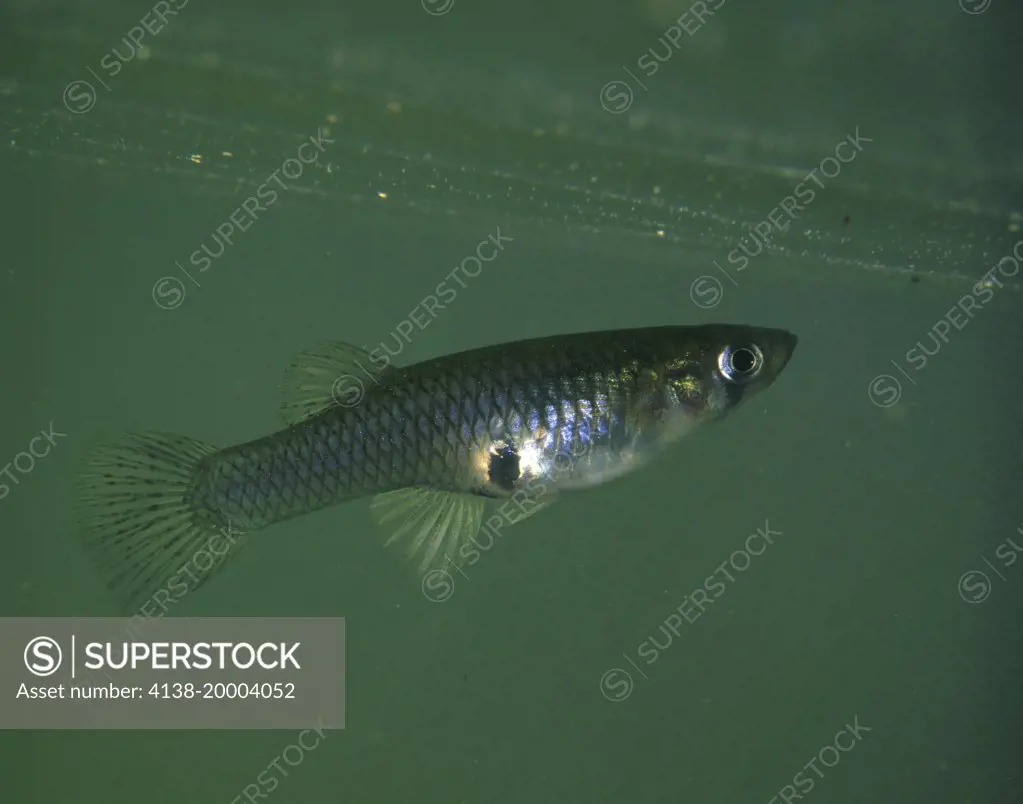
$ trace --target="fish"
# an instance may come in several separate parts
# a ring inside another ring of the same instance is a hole
[[[500,503],[518,509],[511,525],[535,515],[569,492],[600,486],[639,469],[687,434],[736,410],[747,399],[772,385],[790,360],[799,339],[787,330],[727,324],[675,325],[545,336],[481,347],[405,366],[394,365],[388,356],[336,340],[299,353],[284,373],[280,411],[287,426],[274,433],[223,449],[186,436],[157,432],[125,433],[90,450],[78,475],[76,509],[82,545],[107,587],[128,610],[173,575],[217,533],[231,533],[231,549],[207,551],[202,573],[192,573],[192,591],[220,572],[257,531],[321,509],[372,496],[371,511],[388,544],[400,543],[422,576],[443,565],[460,565],[487,512]]]

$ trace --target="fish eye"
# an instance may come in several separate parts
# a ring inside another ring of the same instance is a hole
[[[755,377],[760,371],[764,363],[764,356],[759,348],[753,343],[736,347],[726,346],[719,355],[718,366],[721,373],[726,379],[735,382],[745,382]]]

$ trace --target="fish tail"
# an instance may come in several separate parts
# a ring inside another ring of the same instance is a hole
[[[185,592],[199,587],[225,564],[243,540],[240,534],[230,532],[224,541],[223,523],[215,512],[198,503],[200,468],[203,460],[218,450],[192,438],[160,433],[129,433],[101,445],[89,454],[77,478],[78,494],[76,510],[83,547],[107,586],[128,613],[152,599],[163,609],[167,600],[180,598]]]

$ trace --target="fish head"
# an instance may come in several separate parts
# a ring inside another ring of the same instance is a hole
[[[677,417],[700,421],[718,419],[733,411],[747,398],[769,387],[786,367],[795,349],[798,340],[795,335],[785,330],[734,325],[715,324],[696,328],[679,328],[674,332],[663,363],[665,407]]]

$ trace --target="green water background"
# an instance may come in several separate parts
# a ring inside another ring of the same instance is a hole
[[[997,274],[1004,287],[917,372],[905,356],[973,285],[1019,242],[1022,168],[1018,40],[1022,11],[1008,4],[904,3],[728,3],[670,52],[658,40],[689,3],[464,3],[433,16],[412,0],[361,8],[309,3],[191,3],[113,78],[99,64],[149,7],[120,1],[100,4],[13,2],[0,11],[0,173],[5,191],[0,306],[5,386],[0,461],[6,463],[49,423],[67,436],[0,504],[0,614],[110,616],[116,610],[75,540],[70,511],[74,467],[94,438],[124,430],[165,430],[226,446],[278,428],[276,383],[293,354],[326,338],[377,345],[496,227],[514,239],[402,353],[408,362],[488,343],[577,330],[722,320],[791,329],[800,347],[780,382],[721,426],[698,434],[652,468],[597,491],[572,496],[513,530],[438,604],[426,600],[410,567],[381,546],[364,503],[318,513],[263,533],[229,573],[175,607],[177,616],[343,616],[348,618],[347,729],[331,733],[270,795],[275,802],[584,802],[770,801],[853,718],[871,729],[807,794],[820,802],[1019,800],[1020,608],[1023,596],[1020,476],[1020,279]],[[3,801],[230,802],[296,737],[296,732],[66,732],[2,733]],[[320,126],[335,142],[193,286],[173,264],[181,263]],[[872,141],[733,283],[713,268],[856,128]],[[782,535],[648,666],[636,651],[708,575],[766,521]],[[169,311],[154,304],[152,286],[168,275],[183,280],[184,303]],[[612,80],[630,83],[633,104],[620,115],[601,107],[601,89]],[[73,114],[62,95],[78,79],[94,83],[95,107]],[[615,667],[632,673],[631,695],[613,703],[600,682]],[[902,382],[898,403],[877,405],[867,391],[881,373]],[[709,309],[693,303],[692,283],[713,275],[724,295]],[[971,604],[958,582],[975,569],[987,573],[989,596]],[[648,80],[636,63],[651,46],[671,55]]]

